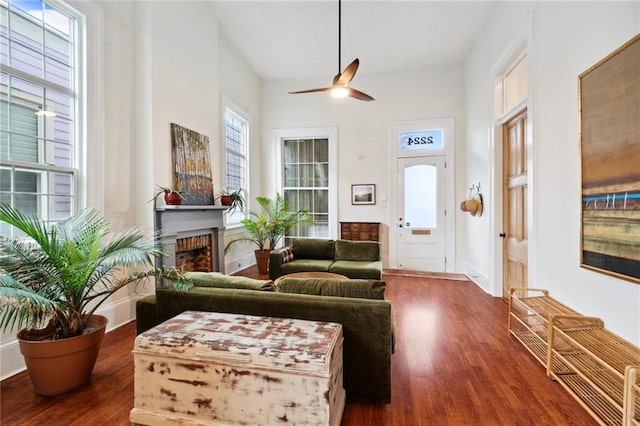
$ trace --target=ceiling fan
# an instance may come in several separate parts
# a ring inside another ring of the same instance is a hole
[[[366,101],[372,101],[375,99],[367,94],[349,86],[349,84],[355,75],[359,65],[359,58],[354,59],[341,73],[341,0],[338,0],[338,74],[336,74],[330,87],[312,89],[290,92],[287,93],[292,94],[297,94],[317,92],[329,92],[334,97],[342,98],[343,97],[349,96],[356,99]]]

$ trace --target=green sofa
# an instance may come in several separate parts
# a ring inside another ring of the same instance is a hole
[[[250,278],[210,273],[185,273],[195,286],[187,291],[179,291],[164,287],[156,289],[156,293],[138,300],[136,307],[136,325],[138,334],[186,310],[235,313],[341,323],[344,337],[343,357],[344,385],[348,399],[380,403],[389,403],[391,399],[391,357],[394,348],[392,303],[384,299],[385,282],[375,280],[298,279],[283,277],[276,288],[271,280],[255,280]]]
[[[311,238],[293,239],[290,247],[286,247],[272,251],[269,256],[269,276],[272,281],[283,275],[299,272],[329,272],[344,275],[353,279],[373,279],[377,280],[381,279],[382,265],[380,258],[380,246],[379,242],[366,241],[334,240]]]

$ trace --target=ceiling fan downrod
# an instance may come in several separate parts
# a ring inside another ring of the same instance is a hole
[[[340,74],[342,70],[341,65],[341,0],[338,0],[338,74]]]
[[[289,94],[298,94],[318,92],[328,92],[334,97],[340,98],[348,96],[363,101],[374,101],[373,97],[350,86],[349,84],[355,75],[359,65],[359,58],[354,59],[343,71],[341,65],[341,0],[338,0],[338,71],[334,78],[331,86],[319,88],[289,92]]]

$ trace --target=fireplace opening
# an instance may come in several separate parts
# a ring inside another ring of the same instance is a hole
[[[193,236],[176,239],[175,253],[176,267],[179,271],[200,272],[213,272],[212,257],[212,234],[206,234],[204,235]]]

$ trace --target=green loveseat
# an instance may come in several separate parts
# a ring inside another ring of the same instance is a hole
[[[271,251],[269,258],[269,276],[272,281],[283,275],[299,272],[329,272],[344,275],[353,279],[373,279],[377,280],[381,279],[382,265],[380,258],[380,246],[379,242],[366,241],[334,240],[311,238],[292,239],[291,246]]]
[[[347,280],[283,278],[276,288],[271,280],[256,280],[244,277],[230,276],[214,273],[185,273],[195,286],[188,291],[177,291],[170,288],[157,288],[156,293],[139,300],[136,306],[136,325],[138,334],[186,310],[234,313],[334,322],[342,325],[344,338],[343,355],[344,386],[348,399],[382,403],[389,403],[391,398],[391,358],[394,343],[392,305],[384,297],[385,283],[377,280]]]

